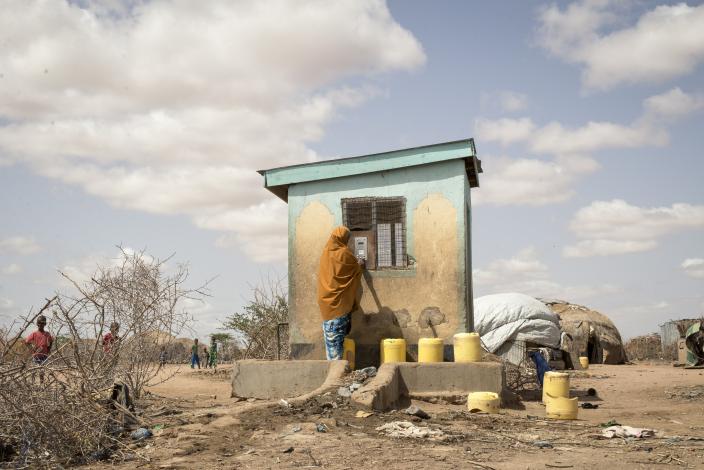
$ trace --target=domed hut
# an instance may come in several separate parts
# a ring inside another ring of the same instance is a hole
[[[628,361],[620,333],[611,320],[606,316],[587,307],[566,302],[561,300],[547,299],[539,299],[550,307],[553,312],[559,315],[561,329],[572,337],[572,341],[568,340],[562,347],[569,352],[575,367],[579,367],[579,356],[586,354],[591,364],[622,364]]]

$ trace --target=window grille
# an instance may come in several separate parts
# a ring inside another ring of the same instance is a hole
[[[368,198],[346,198],[341,200],[342,208],[343,222],[351,231],[350,243],[352,244],[356,235],[368,237],[368,252],[370,251],[367,261],[367,269],[382,269],[405,268],[407,264],[406,243],[406,213],[405,208],[406,200],[402,197],[386,197]]]

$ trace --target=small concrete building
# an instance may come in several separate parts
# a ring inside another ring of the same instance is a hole
[[[334,226],[344,225],[351,229],[350,247],[356,256],[366,258],[366,268],[360,294],[360,310],[353,313],[350,337],[355,340],[357,368],[378,363],[380,340],[384,338],[406,338],[410,361],[416,357],[418,338],[435,336],[444,339],[446,355],[451,354],[452,337],[455,333],[473,331],[471,268],[471,206],[470,189],[479,185],[478,174],[482,172],[473,139],[468,139],[376,154],[297,165],[261,171],[267,189],[289,204],[288,221],[289,336],[291,357],[297,359],[325,359],[321,320],[317,302],[317,274],[320,255]]]

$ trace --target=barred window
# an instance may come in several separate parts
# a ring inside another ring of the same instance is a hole
[[[403,268],[407,267],[406,244],[406,215],[405,208],[406,200],[402,197],[368,197],[364,198],[345,198],[341,200],[342,207],[343,223],[351,230],[350,247],[358,257],[360,253],[355,248],[355,243],[361,239],[366,239],[366,246],[367,254],[366,263],[367,269],[384,269]]]

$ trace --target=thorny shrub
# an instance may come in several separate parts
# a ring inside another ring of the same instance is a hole
[[[162,348],[170,345],[181,331],[189,327],[192,318],[182,304],[185,299],[203,299],[205,286],[195,289],[185,288],[188,272],[186,264],[166,268],[165,263],[140,252],[121,249],[120,256],[108,266],[99,266],[93,275],[80,279],[61,273],[73,288],[72,292],[57,294],[36,313],[25,318],[0,334],[0,463],[11,461],[13,466],[50,466],[78,463],[101,458],[122,447],[119,439],[127,424],[143,421],[133,411],[110,399],[116,383],[133,396],[139,398],[145,388],[165,379],[159,372],[158,356]],[[54,338],[51,354],[43,364],[35,364],[23,339],[40,313],[49,317],[47,328]],[[115,342],[104,346],[102,339],[114,321],[121,326]]]

